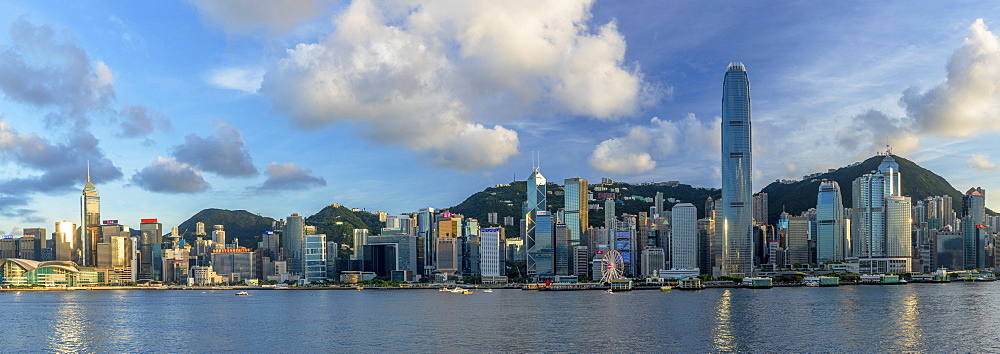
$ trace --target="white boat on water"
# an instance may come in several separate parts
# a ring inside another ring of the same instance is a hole
[[[605,293],[610,294],[614,294],[614,293],[611,289],[607,289]]]
[[[237,296],[249,296],[249,293],[246,291],[241,291],[234,294]]]
[[[494,291],[491,289],[486,289],[482,291],[485,293],[491,293]]]

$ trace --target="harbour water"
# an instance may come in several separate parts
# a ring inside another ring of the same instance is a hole
[[[69,352],[433,352],[523,352],[550,351],[573,352],[669,351],[844,352],[901,351],[999,352],[1000,282],[974,283],[847,286],[829,288],[711,289],[690,292],[637,291],[607,294],[602,291],[544,292],[515,290],[477,291],[469,295],[427,290],[312,291],[250,290],[250,296],[234,296],[235,290],[198,291],[184,290],[0,292],[0,307],[5,321],[0,334],[0,352],[48,351]]]

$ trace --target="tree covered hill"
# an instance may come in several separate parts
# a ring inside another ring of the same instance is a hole
[[[202,210],[179,225],[179,231],[187,242],[192,243],[196,238],[196,222],[204,222],[205,230],[210,237],[214,225],[223,225],[226,232],[227,240],[238,239],[241,246],[255,248],[260,239],[263,232],[272,230],[272,226],[275,219],[254,214],[244,210],[230,210],[210,208]]]
[[[707,198],[719,198],[722,192],[718,189],[699,188],[684,184],[659,183],[637,184],[615,182],[602,185],[609,190],[617,189],[616,198],[622,203],[616,203],[615,211],[618,216],[623,213],[634,214],[648,212],[653,203],[638,199],[623,200],[623,197],[635,196],[653,198],[658,191],[664,194],[664,207],[668,209],[678,202],[688,202],[696,205],[700,217],[704,216],[704,203]],[[490,187],[469,197],[459,204],[449,209],[451,212],[461,214],[467,217],[478,219],[482,225],[488,225],[487,213],[498,212],[498,220],[502,225],[504,217],[513,216],[516,224],[522,218],[521,211],[522,203],[526,198],[526,181],[517,181],[511,183]],[[564,186],[551,182],[546,185],[547,197],[546,202],[548,210],[553,213],[564,206]],[[590,209],[589,217],[591,226],[599,227],[604,225],[604,200],[592,200],[588,204],[600,206],[601,209]],[[589,187],[590,193],[596,193],[593,184]],[[674,198],[676,202],[668,202],[668,198]],[[516,226],[507,232],[518,230]]]
[[[792,183],[772,182],[761,191],[768,194],[769,204],[769,219],[772,223],[776,221],[783,210],[793,215],[798,215],[807,209],[815,207],[818,195],[818,189],[822,181],[836,181],[841,189],[843,202],[845,207],[852,207],[852,184],[854,180],[864,174],[876,171],[884,156],[874,156],[864,161],[813,176],[808,179]],[[892,155],[899,166],[901,175],[902,194],[911,197],[914,202],[932,196],[940,196],[947,195],[953,197],[953,208],[960,213],[963,194],[942,177],[902,157]]]

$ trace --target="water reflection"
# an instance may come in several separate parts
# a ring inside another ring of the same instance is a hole
[[[48,348],[53,351],[58,352],[77,352],[86,351],[85,340],[83,331],[82,308],[80,304],[76,301],[69,300],[64,297],[63,301],[57,302],[56,314],[54,317],[54,327],[50,334],[48,342]]]
[[[899,308],[900,314],[896,318],[896,324],[898,328],[899,339],[897,343],[901,350],[910,351],[916,350],[921,346],[923,334],[921,328],[918,316],[920,314],[918,306],[919,299],[911,289],[907,289],[909,293],[900,300]]]
[[[736,351],[733,329],[732,318],[732,290],[726,289],[720,297],[716,306],[716,317],[715,319],[716,325],[712,331],[713,342],[715,351],[726,352],[731,352]]]

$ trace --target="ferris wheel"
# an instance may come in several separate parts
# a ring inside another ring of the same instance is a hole
[[[602,277],[601,280],[602,283],[609,283],[614,280],[623,278],[624,263],[622,255],[617,250],[609,250],[604,253],[602,260],[603,265],[601,272]]]

